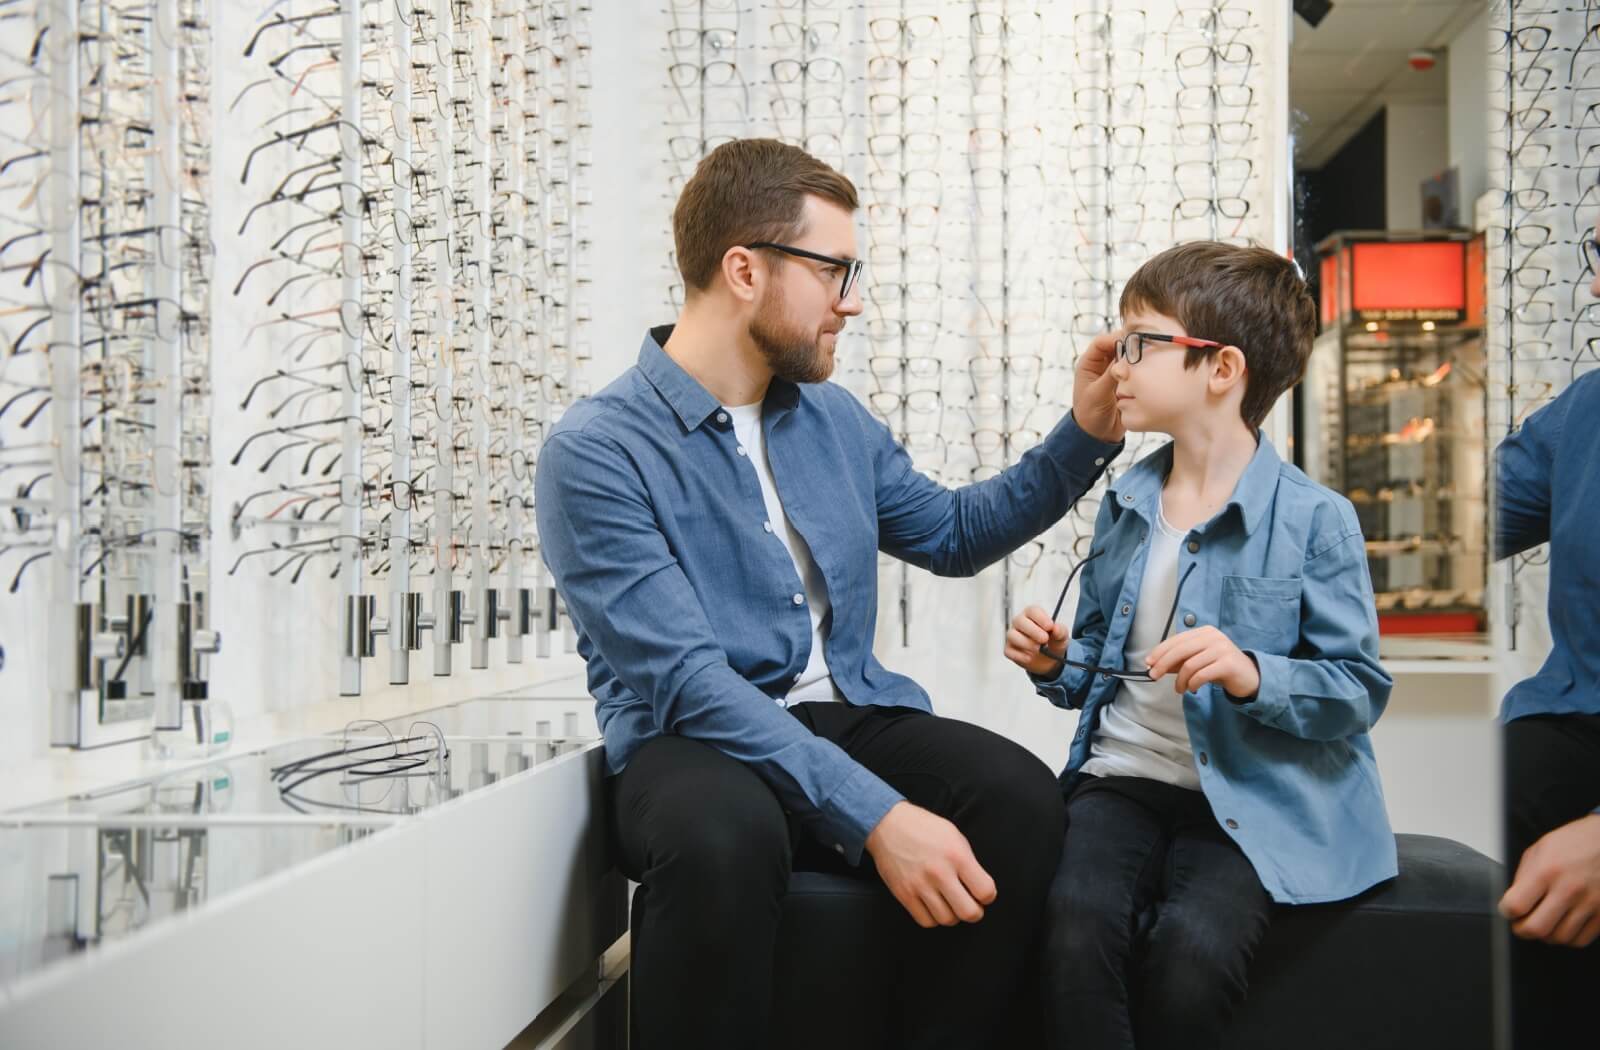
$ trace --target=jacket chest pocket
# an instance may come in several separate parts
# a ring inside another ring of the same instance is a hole
[[[1220,630],[1241,649],[1256,649],[1269,654],[1288,655],[1298,640],[1299,634],[1302,581],[1297,578],[1231,576],[1223,576],[1219,620]]]

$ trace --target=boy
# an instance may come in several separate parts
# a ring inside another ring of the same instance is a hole
[[[1379,664],[1376,617],[1362,534],[1351,504],[1282,461],[1258,428],[1273,404],[1304,372],[1316,325],[1315,305],[1293,264],[1265,249],[1196,241],[1163,252],[1138,269],[1123,291],[1117,361],[1112,366],[1122,421],[1129,430],[1164,432],[1174,440],[1130,469],[1106,493],[1083,574],[1073,631],[1036,606],[1014,618],[1005,655],[1031,673],[1040,694],[1060,706],[1082,710],[1063,781],[1069,816],[1062,863],[1049,893],[1044,970],[1050,1045],[1088,1049],[1216,1046],[1245,989],[1248,963],[1268,924],[1272,903],[1297,904],[1345,899],[1397,874],[1396,857],[1368,732],[1384,708],[1393,682]]]

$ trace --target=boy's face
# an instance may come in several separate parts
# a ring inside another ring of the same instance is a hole
[[[1136,365],[1119,352],[1109,370],[1116,384],[1117,405],[1124,425],[1131,431],[1172,433],[1185,417],[1190,417],[1206,403],[1211,370],[1206,362],[1193,369],[1183,368],[1187,348],[1175,343],[1141,340],[1142,353]],[[1131,334],[1140,332],[1209,338],[1208,333],[1189,333],[1174,319],[1146,308],[1124,316],[1119,337],[1126,339],[1124,346],[1132,350]]]

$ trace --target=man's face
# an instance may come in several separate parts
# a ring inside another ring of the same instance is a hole
[[[776,377],[797,383],[819,383],[831,377],[838,337],[848,318],[862,312],[858,280],[847,299],[840,300],[839,293],[844,277],[843,268],[814,260],[767,251],[769,279],[747,330]],[[856,258],[855,234],[851,214],[837,205],[808,196],[803,214],[804,232],[788,246],[842,259]]]
[[[1597,268],[1591,286],[1591,294],[1600,298],[1600,268]],[[1595,238],[1600,239],[1600,222],[1597,222],[1596,229],[1593,231]]]

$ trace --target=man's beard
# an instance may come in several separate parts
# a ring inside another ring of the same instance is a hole
[[[756,344],[775,376],[796,384],[819,383],[829,378],[833,369],[832,357],[819,347],[819,337],[814,333],[809,335],[788,321],[785,312],[785,301],[779,292],[772,288],[748,328],[751,339]]]

